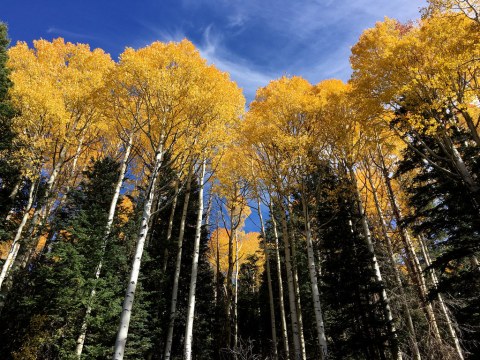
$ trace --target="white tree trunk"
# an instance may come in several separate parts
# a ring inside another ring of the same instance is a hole
[[[281,262],[279,248],[279,240],[276,220],[275,220],[274,216],[272,203],[270,201],[270,217],[272,222],[274,234],[275,246],[275,256],[277,269],[277,273],[279,293],[279,303],[281,320],[282,336],[282,340],[283,342],[285,359],[289,359],[290,355],[288,337],[288,331],[287,327],[285,310],[284,299],[283,284],[282,277]]]
[[[154,166],[151,175],[147,192],[147,197],[144,206],[139,234],[137,239],[137,243],[128,285],[123,304],[123,309],[121,314],[119,328],[116,339],[113,356],[113,360],[123,360],[128,333],[129,326],[135,293],[140,270],[142,256],[146,237],[148,232],[152,206],[154,198],[158,173],[163,161],[163,144],[164,138],[161,137],[158,148],[156,149]]]
[[[449,148],[450,149],[453,162],[459,173],[462,179],[466,184],[468,188],[472,193],[475,197],[480,190],[478,182],[474,179],[472,175],[468,169],[461,155],[449,137],[445,136],[446,141]]]
[[[357,182],[355,173],[352,167],[350,165],[349,171],[356,198],[364,235],[368,250],[370,254],[376,282],[380,285],[381,289],[380,294],[382,301],[384,315],[387,321],[388,329],[393,343],[392,350],[392,356],[399,360],[403,359],[398,347],[398,337],[394,323],[392,312],[390,306],[389,298],[388,298],[377,258],[375,253],[367,219]]]
[[[399,233],[407,255],[407,259],[411,262],[413,273],[412,275],[421,301],[424,307],[425,314],[429,325],[429,329],[436,341],[441,342],[442,340],[433,308],[427,297],[428,291],[424,275],[407,229],[402,224],[403,218],[394,193],[389,175],[385,163],[382,151],[378,147],[381,163],[381,170],[386,187],[391,207],[396,223],[399,228]]]
[[[76,356],[80,359],[82,354],[88,326],[88,319],[92,310],[92,303],[96,293],[96,283],[100,276],[103,264],[103,260],[115,215],[117,205],[120,194],[121,188],[123,184],[127,168],[127,166],[133,144],[133,132],[128,140],[119,170],[119,174],[115,185],[114,194],[110,204],[109,210],[102,247],[101,257],[99,262],[97,265],[95,273],[94,285],[91,291],[85,315],[81,326],[79,335],[76,342]]]
[[[257,197],[257,209],[261,227],[261,235],[263,239],[263,245],[265,257],[267,277],[267,282],[269,298],[270,316],[272,337],[273,349],[273,354],[274,360],[278,359],[277,343],[276,330],[276,323],[274,307],[273,291],[272,286],[271,274],[270,263],[270,259],[266,236],[264,223],[262,214],[261,209],[261,204],[260,199],[261,198]]]
[[[451,318],[442,296],[438,291],[437,293],[437,298],[439,302],[444,316],[446,321],[448,330],[454,344],[455,349],[460,360],[464,360],[463,352]],[[430,255],[421,235],[419,241],[422,253],[427,267],[430,267],[431,263]],[[430,268],[428,271],[435,289],[437,289],[438,285],[438,279],[434,271]]]
[[[177,247],[177,254],[175,266],[174,280],[173,284],[168,331],[164,354],[164,360],[170,360],[172,344],[173,342],[173,333],[176,314],[176,309],[178,294],[178,290],[181,266],[182,251],[185,228],[186,221],[191,190],[191,176],[192,170],[190,169],[187,181],[183,207],[182,212],[179,233]]]
[[[299,339],[302,359],[306,360],[306,349],[303,328],[303,317],[301,305],[301,301],[300,288],[298,276],[297,265],[296,244],[294,236],[289,234],[288,238],[290,239],[291,251],[291,255],[293,262],[292,266],[295,295],[297,313],[298,321]],[[292,208],[292,204],[290,201],[289,206],[290,215],[293,213]],[[283,212],[285,221],[287,221],[285,216],[286,212]],[[287,229],[288,232],[288,226]]]
[[[173,227],[173,222],[177,204],[178,199],[179,187],[179,183],[177,182],[176,181],[175,186],[174,197],[172,202],[172,206],[169,218],[167,232],[165,241],[164,260],[162,270],[164,274],[166,272],[169,254],[168,249],[168,245],[170,241],[172,235]]]
[[[9,196],[9,198],[12,202],[13,205],[19,190],[23,182],[23,181],[21,178],[15,185],[11,192]],[[12,206],[5,219],[6,222],[8,222],[11,218],[15,212],[14,210],[14,206]]]
[[[199,188],[199,202],[195,237],[193,258],[192,261],[192,268],[188,301],[187,320],[185,333],[184,356],[184,360],[191,360],[192,356],[193,326],[195,307],[196,284],[198,271],[198,265],[200,248],[201,230],[203,210],[204,179],[206,167],[206,160],[204,159],[202,163]]]
[[[383,236],[387,244],[387,249],[390,263],[394,272],[396,282],[400,295],[405,314],[407,326],[410,334],[412,350],[415,360],[421,360],[416,333],[411,314],[410,309],[406,300],[406,296],[400,274],[394,258],[392,245],[390,237],[388,233],[387,226],[379,201],[376,188],[371,178],[370,171],[368,179],[371,186],[376,209],[379,217]]]
[[[59,174],[64,164],[67,153],[67,149],[66,145],[63,145],[56,163],[47,181],[45,192],[42,199],[37,199],[37,206],[33,214],[29,227],[28,235],[29,237],[26,242],[27,248],[17,260],[12,266],[18,267],[19,263],[24,269],[33,255],[37,244],[33,242],[36,237],[37,224],[42,223],[47,211],[47,206],[50,199],[52,190],[57,180]],[[17,253],[20,252],[18,248]]]
[[[32,181],[29,192],[29,196],[27,204],[25,208],[21,223],[20,223],[15,236],[4,264],[3,265],[2,270],[0,274],[0,290],[2,289],[2,285],[5,279],[7,278],[18,253],[20,246],[20,242],[21,236],[23,229],[29,218],[33,202],[35,187],[36,189],[35,181]]]
[[[282,232],[282,238],[284,243],[285,253],[285,261],[287,276],[288,293],[289,301],[291,324],[293,337],[294,353],[294,359],[298,360],[302,359],[302,351],[299,326],[298,321],[297,306],[296,293],[294,279],[294,274],[292,266],[291,251],[291,246],[288,234],[288,230],[284,206],[281,206],[282,216],[281,214]]]
[[[233,346],[235,359],[237,358],[238,340],[238,290],[239,286],[238,282],[239,276],[239,249],[238,236],[238,232],[235,232],[235,275],[234,279],[235,279],[234,305],[234,312],[233,316],[234,324],[234,335]]]
[[[316,324],[318,343],[320,349],[321,359],[323,360],[327,359],[328,355],[327,341],[325,334],[325,329],[321,307],[320,296],[318,287],[317,272],[315,262],[311,232],[309,213],[305,198],[305,191],[302,196],[302,203],[305,225],[305,229],[307,245],[308,265],[310,277],[312,295]]]

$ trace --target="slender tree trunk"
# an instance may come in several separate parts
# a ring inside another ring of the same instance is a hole
[[[238,339],[238,290],[239,286],[238,282],[239,274],[239,249],[238,236],[238,232],[235,232],[235,281],[234,304],[234,312],[233,316],[234,326],[233,347],[236,360],[237,359]]]
[[[199,255],[200,249],[201,230],[203,210],[203,203],[204,181],[206,166],[206,160],[204,159],[202,163],[199,188],[198,211],[193,255],[192,264],[192,268],[188,301],[187,320],[185,334],[184,356],[184,360],[191,360],[192,356],[193,328],[195,305],[196,285],[198,270]]]
[[[316,324],[318,343],[320,349],[321,359],[323,360],[327,359],[328,355],[327,341],[325,334],[325,329],[322,312],[318,286],[317,273],[315,262],[310,223],[309,213],[305,197],[305,190],[302,195],[302,203],[305,226],[305,230],[307,245],[308,265],[310,277],[312,295]]]
[[[215,280],[215,305],[218,306],[218,301],[220,294],[220,259],[219,238],[219,220],[217,216],[216,227],[216,259]],[[218,307],[217,310],[218,312]]]
[[[164,138],[162,136],[155,154],[155,163],[150,178],[147,192],[147,196],[143,210],[142,219],[139,233],[129,281],[123,304],[123,309],[121,314],[119,328],[116,339],[113,356],[113,360],[123,360],[125,348],[128,335],[128,331],[135,293],[140,270],[141,261],[146,237],[148,232],[153,202],[159,170],[163,162],[164,151],[163,146]]]
[[[110,204],[103,240],[100,260],[96,268],[94,281],[94,285],[91,291],[85,315],[81,326],[79,335],[76,342],[76,356],[80,359],[82,354],[87,331],[88,329],[88,320],[92,310],[93,301],[96,295],[96,284],[101,274],[102,267],[107,244],[111,231],[115,215],[117,205],[120,194],[121,188],[123,184],[127,168],[128,161],[133,144],[133,134],[131,134],[126,145],[125,151],[120,165],[118,177],[115,185],[114,194]]]
[[[174,218],[177,204],[179,191],[179,185],[176,181],[175,186],[174,198],[173,198],[171,210],[168,222],[167,235],[166,234],[165,244],[164,257],[162,271],[164,274],[166,273],[169,254],[168,247],[169,244],[172,236]]]
[[[20,190],[20,186],[22,185],[23,180],[21,177],[15,184],[15,185],[12,190],[9,196],[9,199],[12,201],[14,201],[17,195],[19,190]]]
[[[28,202],[27,202],[21,222],[19,225],[15,236],[10,247],[10,249],[4,264],[3,265],[2,270],[0,274],[0,290],[2,289],[2,285],[5,280],[8,276],[19,250],[20,246],[20,241],[22,232],[29,218],[33,202],[34,194],[36,186],[36,181],[32,181],[29,192]]]
[[[378,198],[377,191],[371,178],[370,170],[368,179],[371,186],[376,208],[380,221],[383,236],[386,242],[390,263],[394,272],[396,284],[400,294],[401,300],[404,310],[406,321],[410,336],[413,355],[415,360],[421,360],[421,356],[419,351],[415,328],[413,322],[409,306],[406,300],[406,295],[399,271],[393,255],[393,249],[390,237],[388,233],[386,222]]]
[[[304,337],[303,326],[303,317],[301,305],[301,299],[299,281],[297,267],[296,243],[293,235],[289,233],[288,237],[290,241],[291,247],[291,253],[293,261],[292,266],[294,286],[298,321],[299,337],[302,359],[306,360],[306,350]],[[291,203],[289,204],[290,210],[290,214],[292,214]],[[283,212],[285,215],[286,211]],[[288,225],[287,230],[288,232]]]
[[[391,341],[391,345],[392,357],[396,359],[402,359],[402,355],[398,346],[398,337],[395,326],[388,296],[387,295],[379,264],[375,253],[370,231],[366,215],[359,190],[355,173],[352,167],[349,165],[349,172],[354,190],[361,221],[365,240],[367,244],[367,247],[371,257],[376,282],[380,285],[381,289],[380,294],[382,300],[384,316],[385,316]]]
[[[452,340],[459,359],[463,360],[464,358],[463,352],[451,318],[448,310],[443,299],[442,295],[437,291],[437,299],[440,305],[447,324],[448,331]],[[422,236],[418,238],[422,253],[430,276],[435,289],[436,291],[438,287],[438,279],[434,271],[430,268],[431,262],[431,258]]]
[[[270,262],[269,251],[266,236],[264,223],[262,214],[261,209],[261,204],[260,199],[261,198],[257,197],[257,209],[261,227],[261,234],[263,241],[263,245],[265,257],[267,277],[267,282],[269,298],[270,317],[272,338],[273,348],[273,356],[274,360],[278,359],[277,343],[276,330],[276,324],[273,293],[271,275]]]
[[[45,247],[47,248],[47,252],[50,253],[53,247],[52,240],[54,234],[50,234],[48,231],[45,239],[43,247],[40,247],[41,242],[47,220],[56,210],[62,209],[68,198],[70,192],[71,186],[67,183],[66,189],[62,192],[62,196],[57,203],[55,198],[51,199],[45,210],[45,215],[41,216],[42,221],[39,227],[40,230],[38,231],[35,242],[36,245],[34,249],[40,252],[44,251]],[[82,136],[77,147],[72,163],[68,179],[71,179],[71,183],[75,184],[78,175],[78,173],[76,177],[75,172],[80,154],[82,149],[83,144],[84,136]],[[29,255],[21,266],[25,267],[31,259],[32,256],[36,254],[31,250]],[[60,189],[57,190],[60,192]]]
[[[187,180],[186,190],[182,212],[177,247],[177,254],[175,266],[174,280],[173,285],[171,301],[169,324],[166,343],[164,354],[164,360],[170,360],[172,344],[173,342],[173,333],[176,314],[176,309],[178,294],[178,289],[180,276],[182,252],[183,243],[186,221],[191,190],[191,184],[192,168],[190,168]]]
[[[291,246],[288,234],[287,222],[285,212],[285,208],[282,203],[281,207],[282,213],[281,217],[282,231],[282,238],[284,243],[285,253],[285,261],[287,276],[288,292],[292,333],[294,349],[294,359],[298,360],[302,359],[302,350],[299,329],[297,310],[297,306],[296,293],[294,279],[294,274],[292,266],[291,251]],[[280,198],[278,202],[282,202]]]
[[[388,195],[391,207],[393,211],[394,217],[399,230],[400,237],[404,245],[407,257],[411,265],[413,272],[412,277],[417,286],[416,287],[421,301],[423,305],[426,317],[429,324],[429,330],[438,342],[442,341],[435,315],[433,308],[427,297],[428,291],[423,273],[409,234],[403,223],[403,218],[394,193],[388,171],[386,167],[381,149],[378,148],[381,162],[382,172]]]
[[[228,266],[226,278],[226,290],[225,313],[225,322],[226,342],[225,346],[230,349],[232,345],[232,331],[233,325],[234,320],[232,316],[232,304],[234,296],[234,292],[232,280],[234,268],[234,249],[233,242],[236,236],[237,226],[235,223],[235,218],[234,211],[233,209],[230,215],[230,228],[228,248]]]
[[[471,115],[465,110],[461,110],[461,112],[470,131],[471,135],[473,139],[477,145],[477,147],[480,147],[480,137],[478,133],[475,125]]]
[[[445,138],[447,145],[450,149],[453,162],[455,166],[463,180],[467,185],[468,188],[474,196],[478,199],[478,192],[480,191],[480,187],[477,181],[473,177],[466,165],[461,155],[449,137],[445,136]]]
[[[77,147],[72,163],[72,165],[69,178],[73,180],[75,173],[79,157],[82,149],[84,138],[84,136],[82,136]],[[60,201],[57,208],[61,207],[66,201],[71,188],[70,185],[67,185],[65,190],[63,196]]]
[[[226,335],[225,344],[226,348],[230,349],[231,345],[232,331],[231,326],[232,328],[232,321],[231,316],[233,292],[232,280],[233,268],[233,248],[232,241],[230,238],[229,241],[228,268],[227,270],[226,283],[225,315],[225,331]]]
[[[48,202],[51,196],[52,190],[57,180],[59,174],[65,162],[67,151],[66,145],[63,145],[60,151],[59,156],[50,175],[46,184],[45,192],[42,199],[37,199],[38,204],[34,212],[29,226],[28,237],[25,243],[26,247],[21,254],[19,258],[15,257],[13,266],[16,267],[22,266],[24,269],[33,255],[37,244],[35,241],[37,233],[38,225],[42,223],[47,213]],[[17,254],[18,254],[21,246],[18,247]]]
[[[22,184],[23,180],[22,177],[21,179],[17,181],[9,196],[10,201],[11,201],[13,206],[12,207],[8,213],[5,219],[6,222],[8,222],[11,218],[15,212],[14,209],[14,202]]]
[[[283,345],[284,349],[285,359],[289,359],[290,355],[288,337],[288,331],[287,327],[285,310],[284,299],[283,284],[282,277],[281,262],[279,248],[279,239],[276,220],[275,221],[272,203],[270,201],[270,216],[272,223],[274,232],[275,248],[275,256],[276,262],[278,283],[279,293],[279,302],[281,321],[282,337]]]

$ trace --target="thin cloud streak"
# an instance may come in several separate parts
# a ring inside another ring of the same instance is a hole
[[[351,73],[349,62],[350,50],[364,29],[372,26],[386,16],[395,17],[402,21],[418,18],[418,8],[424,5],[424,1],[412,0],[393,0],[389,1],[359,0],[344,2],[317,0],[294,2],[287,0],[267,0],[260,2],[256,0],[182,0],[182,7],[191,13],[200,15],[204,13],[215,14],[217,21],[201,25],[197,24],[193,28],[179,24],[169,28],[159,24],[144,22],[139,22],[152,35],[139,41],[135,45],[144,46],[153,40],[170,41],[180,41],[194,31],[196,39],[191,39],[208,62],[217,66],[220,70],[230,73],[232,79],[242,87],[248,101],[253,100],[256,90],[284,74],[301,76],[313,83],[333,77],[347,81]]]
[[[80,39],[84,39],[97,40],[97,37],[90,35],[82,33],[74,32],[54,27],[49,27],[46,31],[46,33],[50,34],[59,35],[57,36],[76,38]]]
[[[250,64],[246,60],[229,53],[227,49],[222,44],[222,37],[214,34],[211,25],[206,28],[203,34],[202,44],[195,44],[203,57],[207,59],[208,63],[214,65],[222,71],[229,73],[231,77],[243,90],[248,102],[254,99],[256,90],[260,87],[266,86],[277,75],[273,73],[267,73],[257,70]],[[233,60],[234,57],[237,61]]]

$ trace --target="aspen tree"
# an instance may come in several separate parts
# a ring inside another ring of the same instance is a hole
[[[465,130],[470,136],[471,145],[480,146],[480,137],[477,127],[479,123],[474,121],[471,105],[478,96],[478,60],[477,62],[479,32],[475,25],[463,16],[448,15],[423,19],[417,26],[401,24],[394,20],[388,19],[365,31],[352,50],[351,64],[354,70],[352,81],[357,97],[365,110],[369,112],[372,126],[378,126],[382,122],[392,126],[397,134],[407,145],[432,166],[451,178],[460,179],[472,194],[478,205],[480,187],[461,155],[453,138],[454,131]],[[431,136],[442,151],[439,155],[423,140],[424,136]]]
[[[180,222],[180,226],[177,244],[177,252],[175,266],[174,279],[172,291],[170,311],[168,331],[164,354],[164,360],[170,360],[171,350],[173,340],[173,333],[176,314],[176,309],[178,293],[178,289],[180,274],[183,241],[187,214],[191,191],[191,185],[193,168],[194,164],[191,164],[186,181],[186,188],[185,192],[181,218]]]
[[[396,198],[388,171],[385,164],[385,160],[382,151],[379,147],[378,152],[380,160],[380,164],[383,177],[389,198],[391,208],[395,217],[396,222],[399,227],[399,233],[405,248],[406,253],[411,265],[413,272],[412,276],[417,286],[416,286],[420,299],[423,303],[424,309],[430,330],[435,339],[440,342],[442,341],[436,317],[431,303],[428,301],[426,281],[417,256],[409,232],[403,224],[403,217]]]
[[[109,55],[98,49],[91,51],[88,45],[67,43],[59,37],[51,42],[40,40],[34,42],[34,48],[30,49],[26,43],[20,42],[10,49],[8,65],[11,69],[11,78],[15,85],[11,90],[12,101],[19,110],[20,115],[14,119],[14,127],[27,144],[26,150],[31,158],[43,158],[48,172],[45,190],[42,199],[37,199],[37,205],[30,221],[30,229],[26,243],[27,248],[22,250],[24,254],[20,263],[28,262],[36,244],[31,243],[35,239],[37,226],[46,212],[46,204],[54,198],[52,190],[64,165],[74,157],[69,157],[69,148],[76,148],[75,144],[92,125],[101,119],[96,105],[95,96],[104,83],[104,74],[114,65]],[[16,255],[20,252],[21,242],[19,248]],[[16,257],[11,261],[16,262]]]
[[[427,0],[428,6],[425,8],[423,10],[424,15],[431,16],[441,16],[442,13],[457,12],[463,13],[465,16],[479,24],[480,24],[480,2],[477,0]]]
[[[431,264],[431,259],[426,246],[424,242],[423,236],[420,235],[418,240],[420,245],[421,251],[423,256],[431,278],[434,288],[437,292],[436,296],[446,321],[448,330],[452,339],[456,351],[459,359],[464,359],[463,351],[461,347],[457,333],[455,329],[450,315],[442,296],[438,291],[438,279],[434,271],[430,268]]]
[[[137,96],[143,97],[145,118],[138,124],[146,140],[150,145],[150,151],[153,152],[150,166],[151,170],[148,185],[132,268],[123,306],[114,352],[113,359],[123,359],[134,297],[139,274],[145,241],[148,233],[152,211],[153,202],[160,170],[166,152],[175,153],[175,148],[186,144],[183,139],[188,131],[191,120],[188,113],[189,103],[194,99],[205,64],[191,43],[185,40],[178,44],[174,43],[164,44],[157,42],[137,51],[128,48],[122,55],[121,62],[131,81],[130,92]]]
[[[333,154],[345,168],[346,172],[350,179],[351,185],[362,227],[364,240],[367,246],[375,279],[380,287],[379,294],[382,301],[382,307],[387,325],[390,338],[392,356],[396,359],[401,359],[402,355],[398,346],[398,337],[395,326],[389,298],[386,291],[382,274],[373,243],[368,221],[358,185],[356,172],[356,168],[361,160],[361,154],[368,144],[365,132],[362,128],[360,114],[349,97],[350,87],[338,80],[328,80],[317,84],[317,95],[325,101],[320,108],[319,115],[325,125],[325,131],[327,132]]]
[[[188,137],[195,139],[191,146],[193,153],[199,160],[199,184],[200,188],[199,195],[198,216],[197,221],[189,291],[187,317],[185,333],[185,339],[183,356],[185,360],[190,360],[192,355],[193,331],[194,322],[196,287],[202,218],[204,212],[203,205],[204,179],[208,163],[212,172],[216,168],[217,160],[231,140],[231,131],[238,127],[238,122],[243,112],[244,99],[238,86],[229,79],[228,75],[219,71],[214,66],[208,66],[205,70],[196,94],[191,111],[195,122]]]
[[[222,156],[221,161],[215,175],[219,182],[215,189],[221,197],[225,199],[225,208],[227,213],[227,217],[222,217],[228,236],[228,263],[226,279],[225,320],[225,344],[228,348],[232,347],[235,351],[237,343],[236,341],[235,308],[235,301],[238,284],[235,268],[238,264],[236,257],[237,248],[236,241],[238,234],[250,212],[246,198],[248,188],[248,184],[243,175],[249,175],[247,162],[238,162],[235,160],[239,153],[239,148],[233,145],[226,149]]]
[[[411,340],[411,345],[414,357],[417,360],[421,360],[421,356],[418,344],[416,333],[411,314],[410,308],[407,302],[403,281],[402,282],[398,267],[394,257],[393,248],[390,236],[388,233],[386,221],[383,212],[378,196],[376,187],[374,183],[373,175],[368,164],[365,163],[365,169],[367,167],[368,179],[379,219],[383,237],[386,242],[389,260],[394,272],[397,288],[400,292],[401,301],[404,308],[405,317]]]
[[[311,85],[303,79],[296,77],[290,79],[285,77],[276,81],[272,81],[268,86],[259,90],[256,99],[251,105],[250,118],[257,123],[261,123],[263,129],[254,130],[258,133],[251,134],[253,145],[268,167],[274,161],[277,168],[272,174],[273,178],[269,180],[273,185],[278,195],[275,203],[281,210],[282,237],[285,244],[285,250],[291,316],[295,358],[299,359],[306,357],[302,325],[303,321],[302,316],[297,271],[295,265],[296,250],[294,238],[289,235],[286,215],[288,206],[283,200],[289,198],[291,191],[296,187],[301,191],[302,180],[295,175],[305,171],[304,165],[305,161],[304,152],[309,151],[308,144],[312,139],[309,134],[310,122],[309,114],[315,101]],[[322,356],[326,356],[326,341],[320,305],[319,292],[314,290],[317,286],[315,263],[309,260],[309,273],[315,275],[311,280],[312,292],[319,344]],[[307,246],[307,252],[314,251]],[[308,236],[307,243],[312,239]]]

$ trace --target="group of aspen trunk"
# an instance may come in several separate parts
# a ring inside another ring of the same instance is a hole
[[[209,229],[211,197],[204,207],[204,189],[224,202],[230,220],[226,293],[227,339],[232,349],[238,346],[236,323],[236,280],[238,276],[238,247],[233,245],[251,206],[256,211],[262,239],[267,239],[264,218],[268,209],[274,241],[263,245],[271,320],[272,358],[307,359],[296,253],[306,252],[319,358],[327,360],[329,339],[322,311],[320,254],[315,251],[320,234],[312,224],[313,195],[307,181],[316,164],[325,162],[348,178],[361,224],[360,234],[366,246],[388,334],[390,359],[421,359],[423,354],[404,289],[414,287],[433,343],[461,359],[465,357],[455,323],[440,291],[432,301],[428,291],[440,282],[434,269],[424,270],[421,259],[429,266],[433,261],[422,234],[414,234],[403,219],[409,210],[402,189],[403,180],[392,176],[403,148],[413,148],[431,167],[439,167],[436,157],[408,134],[427,132],[444,150],[445,173],[457,177],[476,198],[480,186],[450,135],[455,126],[469,133],[468,146],[480,147],[477,125],[473,119],[479,108],[472,105],[478,97],[478,88],[471,90],[478,78],[478,47],[458,49],[458,64],[431,65],[426,49],[439,57],[461,37],[479,39],[478,22],[445,13],[406,26],[389,19],[366,31],[352,50],[353,75],[349,83],[329,79],[314,85],[299,77],[282,77],[259,89],[247,112],[241,89],[224,73],[206,62],[190,42],[168,43],[155,42],[138,50],[127,48],[116,63],[100,49],[90,50],[88,45],[67,43],[63,39],[35,41],[33,49],[23,42],[10,48],[8,64],[13,85],[9,93],[18,113],[13,125],[24,145],[18,157],[22,165],[22,180],[31,182],[27,201],[20,216],[12,212],[6,217],[19,219],[0,276],[0,290],[7,293],[14,270],[26,267],[49,242],[43,246],[40,238],[53,210],[64,205],[70,190],[77,186],[89,158],[109,155],[120,160],[120,170],[105,225],[103,242],[99,245],[105,255],[121,194],[130,191],[124,183],[127,174],[135,174],[137,184],[146,190],[130,272],[113,352],[113,360],[123,360],[144,249],[155,210],[170,203],[173,208],[166,233],[171,239],[175,207],[182,209],[177,253],[168,255],[176,259],[164,360],[171,358],[187,207],[193,181],[198,184],[198,205],[186,317],[183,358],[191,360],[198,267],[202,226]],[[158,189],[166,165],[175,170],[173,198],[161,198]],[[383,274],[384,266],[394,273],[395,291],[399,292],[400,308],[393,308]],[[301,242],[295,240],[290,219],[293,206],[301,206],[303,226]],[[88,305],[78,334],[76,354],[80,359],[88,332],[88,319],[92,308]],[[463,89],[452,95],[450,91],[461,72],[446,74],[448,70],[462,67],[474,78],[465,80]],[[410,107],[402,128],[389,125],[407,103]],[[408,330],[407,348],[401,346],[396,326],[401,321]],[[387,250],[387,259],[381,264],[373,232]],[[441,112],[454,107],[459,109],[447,124]],[[102,259],[91,272],[95,281],[102,277]],[[185,190],[184,204],[177,204],[177,194]],[[40,182],[45,181],[44,192],[36,193]],[[98,290],[94,285],[89,295],[92,300]],[[15,199],[21,183],[10,194]],[[430,112],[424,122],[419,115]],[[448,31],[448,42],[441,38]]]

